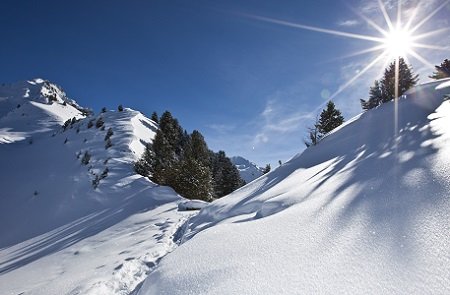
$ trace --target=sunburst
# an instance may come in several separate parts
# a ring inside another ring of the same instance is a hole
[[[420,9],[419,5],[415,8],[409,18],[404,22],[402,22],[402,1],[398,0],[397,15],[395,22],[392,21],[382,1],[378,0],[379,9],[383,16],[386,23],[386,30],[378,25],[371,19],[353,9],[354,12],[376,30],[380,35],[376,36],[353,33],[323,28],[290,22],[282,20],[252,15],[244,15],[257,20],[290,27],[349,38],[374,42],[375,45],[364,50],[350,54],[346,57],[351,57],[374,52],[381,52],[352,78],[341,85],[329,98],[332,99],[342,92],[371,68],[380,62],[384,62],[384,65],[393,60],[397,63],[400,56],[408,60],[408,57],[413,57],[434,70],[434,66],[425,58],[418,53],[418,49],[422,48],[438,50],[445,50],[450,52],[450,48],[437,46],[430,44],[422,43],[424,39],[441,33],[450,29],[444,28],[417,34],[417,31],[437,13],[448,4],[450,0],[445,1],[422,19],[413,28],[412,25]]]

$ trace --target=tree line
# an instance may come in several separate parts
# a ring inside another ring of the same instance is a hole
[[[187,198],[210,201],[215,198],[219,198],[230,193],[246,183],[241,179],[237,169],[226,155],[224,151],[214,152],[209,149],[202,134],[195,129],[190,135],[180,125],[170,112],[166,110],[159,119],[155,111],[150,118],[160,125],[152,144],[147,144],[145,151],[141,158],[135,163],[134,168],[137,173],[149,178],[157,184],[170,186],[178,193]]]
[[[400,97],[409,89],[417,84],[419,79],[418,75],[413,73],[412,67],[407,64],[403,58],[399,57],[397,61],[391,62],[385,70],[382,78],[375,81],[369,90],[369,98],[366,100],[360,99],[362,109],[366,111],[375,108],[384,103],[394,100],[396,94]],[[344,118],[333,102],[329,101],[326,106],[316,118],[315,123],[307,129],[308,138],[303,141],[307,147],[318,144],[321,139],[328,133],[333,130],[344,122]],[[450,60],[446,59],[440,64],[435,66],[435,72],[428,77],[434,79],[450,78]],[[396,72],[398,69],[398,85],[396,85]]]

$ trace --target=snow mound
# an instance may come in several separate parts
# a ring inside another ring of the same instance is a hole
[[[399,100],[397,117],[393,101],[360,115],[323,139],[318,145],[309,148],[272,172],[261,177],[248,185],[202,209],[196,217],[190,219],[186,227],[183,244],[161,262],[159,266],[146,280],[139,294],[411,294],[450,294],[450,101],[443,98],[450,93],[449,80],[420,85],[411,90]]]
[[[195,200],[189,200],[183,201],[178,204],[178,210],[183,211],[195,210],[199,210],[203,208],[208,205],[209,205],[209,203],[201,200],[197,200],[193,199]]]

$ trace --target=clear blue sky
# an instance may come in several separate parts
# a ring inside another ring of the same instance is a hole
[[[119,104],[139,110],[148,115],[153,111],[169,110],[189,132],[196,129],[203,133],[211,149],[225,150],[229,156],[241,155],[259,164],[283,162],[302,150],[306,127],[312,123],[315,114],[328,97],[371,62],[377,53],[344,58],[348,54],[373,46],[373,42],[349,38],[281,25],[255,18],[264,17],[305,25],[360,34],[381,35],[353,11],[350,7],[372,19],[383,28],[387,27],[376,1],[274,1],[115,1],[34,1],[2,0],[0,14],[1,37],[0,56],[0,82],[13,82],[38,77],[50,80],[60,85],[80,104],[98,111],[104,106],[113,109]],[[360,112],[359,99],[367,96],[368,88],[379,75],[382,65],[381,61],[333,99],[348,119]],[[448,2],[434,17],[419,29],[421,33],[449,26],[450,6]],[[432,65],[450,57],[449,50],[417,49]],[[432,0],[418,12],[415,22],[418,22],[445,1]],[[409,60],[424,82],[432,70],[413,57]],[[447,46],[450,42],[448,32],[425,39],[427,44]],[[404,13],[406,18],[418,1],[404,0]],[[395,18],[395,1],[388,1],[386,6],[389,14]]]

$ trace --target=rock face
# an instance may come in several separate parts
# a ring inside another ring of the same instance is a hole
[[[232,162],[237,168],[239,170],[240,176],[247,183],[249,183],[262,175],[263,175],[263,168],[259,167],[255,164],[244,158],[239,156],[229,158]]]

